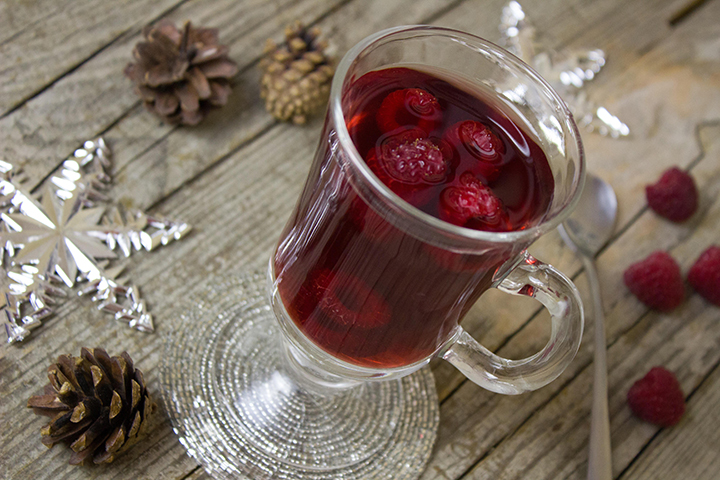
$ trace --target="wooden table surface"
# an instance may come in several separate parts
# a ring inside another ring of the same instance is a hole
[[[46,383],[45,368],[61,353],[79,354],[81,346],[102,346],[114,355],[126,349],[144,373],[156,398],[164,337],[177,315],[177,307],[207,275],[263,268],[302,187],[319,134],[321,119],[300,127],[278,123],[266,113],[259,96],[257,63],[266,37],[280,38],[285,25],[296,19],[320,26],[340,55],[365,36],[393,25],[424,23],[454,27],[494,40],[499,38],[498,23],[505,0],[155,0],[34,0],[0,1],[0,158],[23,167],[29,178],[28,188],[39,187],[84,140],[103,135],[114,150],[115,185],[109,193],[120,204],[188,221],[195,229],[186,239],[153,252],[134,254],[127,263],[127,273],[140,287],[155,317],[157,332],[149,335],[131,330],[95,309],[88,299],[72,297],[25,343],[0,349],[0,477],[18,479],[70,478],[208,479],[179,444],[160,405],[147,437],[108,467],[70,467],[66,446],[47,449],[39,442],[43,419],[25,408],[26,400]],[[555,48],[604,48],[609,63],[588,89],[590,97],[622,118],[632,129],[632,138],[619,140],[583,133],[589,170],[614,184],[619,200],[618,233],[597,258],[606,314],[614,478],[624,479],[720,479],[720,310],[687,288],[687,301],[667,315],[648,310],[623,286],[622,271],[658,248],[670,251],[685,273],[701,252],[720,237],[720,0],[525,0],[522,6],[546,42]],[[441,403],[440,427],[435,449],[423,479],[583,479],[586,475],[592,377],[593,318],[588,318],[582,348],[566,372],[552,384],[534,393],[511,397],[485,392],[443,362],[432,363]],[[216,27],[240,67],[229,104],[193,128],[165,126],[143,109],[122,72],[143,26],[162,17]],[[496,292],[488,292],[463,325],[488,348],[515,359],[540,349],[547,337],[547,319],[534,301],[507,301]],[[663,429],[633,418],[625,400],[628,388],[654,365],[663,365],[677,373],[687,400],[687,413],[678,426]],[[692,173],[701,191],[701,213],[686,224],[672,224],[647,209],[643,188],[673,164]],[[572,276],[586,301],[590,301],[582,266],[553,231],[531,247],[531,253]]]

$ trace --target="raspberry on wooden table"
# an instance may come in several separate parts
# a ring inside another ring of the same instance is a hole
[[[670,311],[680,305],[684,299],[684,286],[679,266],[667,252],[657,250],[645,259],[630,266],[624,273],[624,282],[631,292],[642,302],[652,308],[662,311]]]
[[[714,244],[703,252],[690,269],[687,277],[688,281],[698,293],[711,303],[720,306],[720,247]]]
[[[656,184],[646,186],[646,197],[650,208],[660,215],[674,222],[681,222],[690,218],[697,211],[698,201],[698,192],[693,178],[687,173],[674,166],[663,174]]]
[[[677,424],[685,412],[685,398],[678,381],[673,373],[661,366],[653,367],[642,379],[634,383],[628,392],[627,397],[628,404],[633,413],[643,420],[660,426],[667,427]]]

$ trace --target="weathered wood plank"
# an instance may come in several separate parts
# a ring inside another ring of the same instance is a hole
[[[202,468],[198,467],[199,468],[188,475],[188,476],[180,480],[212,480],[212,477],[203,470]]]
[[[92,476],[90,472],[63,466],[68,453],[57,448],[45,454],[36,437],[41,420],[22,413],[24,398],[44,383],[43,368],[58,352],[77,352],[81,345],[102,345],[113,351],[128,349],[141,367],[149,371],[153,382],[158,378],[153,370],[161,359],[161,335],[173,322],[168,310],[202,278],[212,273],[241,271],[244,267],[262,267],[293,204],[306,172],[319,130],[318,121],[305,128],[278,126],[254,130],[260,137],[244,147],[251,134],[232,148],[223,147],[203,157],[201,163],[188,169],[187,176],[176,174],[171,182],[184,187],[156,207],[159,212],[184,218],[197,226],[191,238],[151,255],[138,255],[129,261],[129,273],[137,283],[145,287],[145,296],[158,316],[159,335],[143,335],[128,331],[87,306],[85,299],[69,301],[31,343],[15,350],[11,358],[0,353],[0,395],[10,400],[0,407],[2,419],[12,418],[12,430],[3,433],[1,452],[19,452],[20,461],[27,465],[15,478],[52,473],[59,478]],[[511,399],[464,387],[451,397],[455,407],[443,407],[441,438],[460,437],[452,446],[438,450],[435,457],[473,455],[478,459],[479,443],[485,451],[514,430],[507,425],[520,425],[543,401],[521,410],[527,398]],[[191,471],[193,462],[185,457],[166,424],[161,422],[142,446],[151,450],[147,455],[132,451],[101,475],[121,478],[120,471],[143,478],[181,478]],[[659,68],[647,74],[636,70],[627,76],[641,77],[637,82],[619,85],[646,100],[673,92],[677,78],[694,82],[704,74],[693,61],[676,57],[667,68],[688,63],[690,72],[684,71],[676,78]],[[126,192],[119,197],[140,206],[152,205],[173,189],[163,178],[162,169],[187,167],[159,163],[148,169],[148,174],[117,178]],[[675,156],[686,166],[697,151],[684,131],[670,138],[668,151],[651,150],[657,157],[645,178],[631,178],[632,185],[623,187],[641,198],[643,184],[653,179]],[[672,114],[655,126],[649,117],[640,114],[643,137],[631,152],[642,153],[649,144],[667,136],[680,113]],[[543,325],[535,321],[501,351],[508,355],[518,355],[538,346]],[[178,143],[171,153],[176,162],[191,162],[208,143],[202,139],[210,133],[185,131],[188,143],[197,143],[197,150]],[[549,237],[548,243],[537,251],[541,258],[563,266],[554,256],[559,251],[572,266],[574,261],[560,246],[559,240]],[[716,103],[714,95],[705,96],[711,83],[705,86],[691,85],[690,91],[709,99],[709,105],[698,112],[698,118],[706,118]],[[642,308],[625,299],[624,307],[613,308],[614,317],[642,315]],[[606,167],[605,176],[637,157],[627,154]],[[483,333],[477,336],[486,343],[497,327],[478,323]],[[229,151],[231,155],[186,185],[187,181]],[[663,245],[670,246],[685,240],[687,231],[681,229]],[[626,142],[601,141],[592,150],[600,152]],[[645,106],[619,94],[628,112]],[[155,127],[149,122],[136,124],[126,131],[137,133]],[[147,185],[156,192],[137,201],[132,192],[144,191]],[[642,91],[643,82],[650,83],[660,75],[666,82]],[[352,10],[336,26],[354,25]],[[493,416],[492,404],[501,404],[506,417]],[[568,382],[579,369],[562,376],[558,387]],[[615,283],[622,268],[619,264],[608,278]],[[256,100],[250,100],[256,110],[250,117],[260,116],[261,108]],[[615,325],[609,332],[617,338],[623,325]],[[515,330],[497,335],[498,345]],[[228,141],[224,134],[212,138],[212,142]],[[635,232],[625,246],[630,248],[637,240]],[[654,99],[655,109],[663,109],[663,103]],[[480,420],[490,422],[477,429]],[[254,91],[246,99],[256,99]]]
[[[0,120],[0,157],[17,165],[23,165],[32,185],[39,182],[86,139],[91,138],[104,131],[126,116],[134,118],[133,128],[122,122],[114,132],[126,142],[117,149],[135,157],[169,133],[173,128],[165,125],[141,108],[130,81],[122,73],[125,66],[131,59],[133,45],[141,39],[140,30],[146,20],[127,31],[112,45],[82,65],[70,76],[61,79],[36,98],[29,101],[21,108]],[[190,18],[198,25],[221,27],[220,41],[229,45],[231,58],[237,61],[241,68],[246,68],[260,57],[265,38],[279,35],[285,25],[297,18],[311,22],[346,0],[280,0],[271,3],[261,0],[236,1],[226,0],[211,2],[196,0],[185,3],[166,17],[178,23]],[[251,97],[243,93],[246,83],[241,78],[224,114],[242,111],[257,98],[254,89]]]
[[[44,1],[36,6],[27,5],[18,10],[16,18],[14,6],[6,6],[3,17],[8,25],[17,22],[20,28],[0,44],[0,116],[45,87],[130,30],[136,30],[180,2],[180,0],[166,0],[150,2],[131,0],[104,2],[93,0],[83,0],[57,5]],[[43,12],[42,8],[51,9]]]
[[[71,4],[71,0],[39,0],[30,2],[13,2],[3,1],[0,5],[0,44],[10,41],[15,36],[21,32],[41,22],[48,17],[56,15],[59,10],[66,8]]]

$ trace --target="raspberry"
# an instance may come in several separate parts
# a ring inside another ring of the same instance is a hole
[[[713,245],[704,251],[692,266],[687,277],[688,281],[698,293],[711,303],[720,306],[720,247]]]
[[[628,392],[627,397],[628,404],[633,413],[643,420],[660,426],[667,427],[677,424],[685,412],[685,400],[684,395],[674,374],[663,367],[658,366],[653,368],[641,379],[635,382]]]
[[[464,172],[459,179],[459,186],[446,187],[441,193],[439,214],[441,219],[453,224],[481,230],[498,231],[509,231],[511,227],[508,216],[503,203],[493,192],[470,172]]]
[[[631,292],[642,302],[652,308],[662,311],[669,311],[680,305],[684,299],[684,288],[679,266],[669,254],[663,251],[656,251],[645,259],[630,266],[624,273],[624,282]]]
[[[661,216],[675,222],[681,222],[686,220],[692,216],[697,209],[698,203],[698,193],[693,179],[690,175],[674,166],[663,174],[657,183],[646,186],[646,193],[647,201],[651,209]]]
[[[328,269],[320,269],[310,273],[294,296],[288,310],[292,317],[300,321],[302,330],[319,346],[332,353],[340,354],[353,361],[354,357],[371,357],[383,346],[382,342],[368,340],[369,335],[375,334],[373,328],[385,326],[391,319],[391,309],[385,300],[360,279],[352,275]]]
[[[382,182],[402,198],[415,206],[419,206],[427,200],[427,193],[419,195],[414,194],[427,189],[426,187],[442,183],[448,176],[450,169],[449,160],[443,150],[432,139],[424,138],[422,132],[417,129],[413,129],[387,136],[381,140],[380,146],[370,151],[366,159],[366,163]]]
[[[448,128],[443,138],[454,147],[454,152],[459,158],[463,165],[468,167],[475,174],[481,176],[489,182],[494,181],[499,175],[505,149],[503,142],[493,133],[489,127],[480,122],[468,120],[459,122]]]
[[[316,274],[314,287],[317,300],[317,308],[339,328],[346,329],[364,329],[375,328],[386,324],[390,321],[391,315],[390,309],[384,299],[364,282],[353,275],[339,271],[324,269]]]
[[[386,96],[379,108],[376,115],[376,123],[383,133],[388,133],[402,127],[417,127],[424,131],[426,135],[433,131],[441,119],[442,113],[438,100],[431,94],[423,89],[415,88],[410,88],[395,91]]]

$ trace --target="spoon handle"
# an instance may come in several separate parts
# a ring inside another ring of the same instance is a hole
[[[583,262],[589,283],[591,292],[595,323],[595,346],[593,394],[589,448],[588,480],[612,480],[612,463],[610,437],[610,431],[607,392],[606,342],[604,323],[604,316],[597,271],[593,259],[587,256],[583,256]]]

